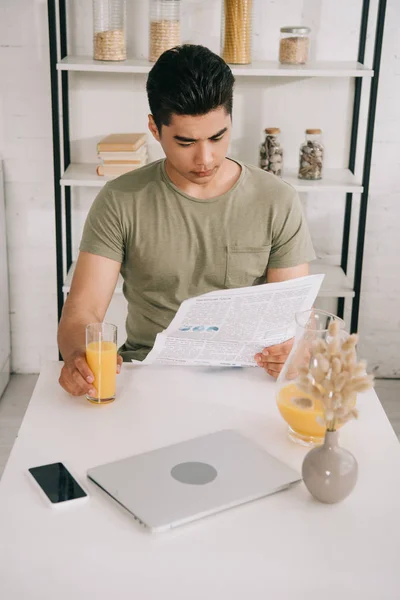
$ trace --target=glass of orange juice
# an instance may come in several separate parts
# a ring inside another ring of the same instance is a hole
[[[311,351],[313,343],[320,339],[329,342],[329,326],[332,321],[338,322],[341,333],[345,338],[348,334],[344,330],[345,324],[343,320],[333,314],[315,308],[296,314],[296,330],[294,342],[291,352],[277,380],[277,405],[281,415],[288,425],[288,433],[291,440],[306,446],[313,446],[323,444],[326,428],[324,417],[324,408],[321,400],[301,390],[297,383],[300,367],[311,367],[313,362]]]
[[[89,367],[93,374],[94,378],[93,386],[96,391],[96,396],[85,395],[90,402],[98,404],[104,404],[114,401],[116,396],[117,343],[117,326],[109,323],[93,323],[86,326],[86,359]]]

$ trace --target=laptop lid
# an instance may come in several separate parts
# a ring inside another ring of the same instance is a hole
[[[250,440],[234,430],[223,430],[90,469],[86,475],[152,531],[162,531],[276,492],[286,488],[301,479],[300,475]]]

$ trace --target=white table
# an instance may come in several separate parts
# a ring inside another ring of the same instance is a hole
[[[89,467],[224,428],[236,428],[294,468],[300,469],[306,450],[287,440],[286,427],[275,406],[273,383],[261,369],[201,369],[125,365],[119,380],[119,399],[109,406],[93,406],[82,398],[71,398],[57,385],[60,363],[49,363],[44,366],[0,485],[0,599],[5,600],[129,599],[242,600],[339,600],[399,600],[400,592],[400,446],[373,390],[359,399],[360,419],[344,427],[340,443],[355,454],[359,464],[359,480],[353,494],[339,505],[324,505],[313,500],[303,485],[161,534],[151,534],[139,526],[132,517],[85,478]],[[91,496],[87,504],[60,510],[47,507],[28,479],[27,467],[63,460],[70,465]]]

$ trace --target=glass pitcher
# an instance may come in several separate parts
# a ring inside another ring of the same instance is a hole
[[[277,406],[283,418],[289,426],[289,436],[292,441],[308,446],[312,446],[322,444],[326,430],[322,401],[304,392],[297,386],[296,381],[299,374],[299,368],[312,366],[311,350],[313,342],[319,339],[329,342],[330,338],[328,328],[333,319],[338,322],[342,336],[346,338],[348,334],[344,331],[345,324],[343,320],[333,314],[314,308],[308,311],[297,313],[296,318],[296,331],[294,344],[289,356],[277,380]]]

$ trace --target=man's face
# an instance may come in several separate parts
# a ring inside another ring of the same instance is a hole
[[[231,117],[226,113],[225,108],[221,107],[204,115],[194,116],[173,114],[169,126],[163,124],[160,135],[151,116],[149,120],[149,127],[154,136],[160,143],[165,153],[168,163],[183,177],[193,183],[201,185],[208,183],[213,179],[226,156],[230,139],[231,127]]]

